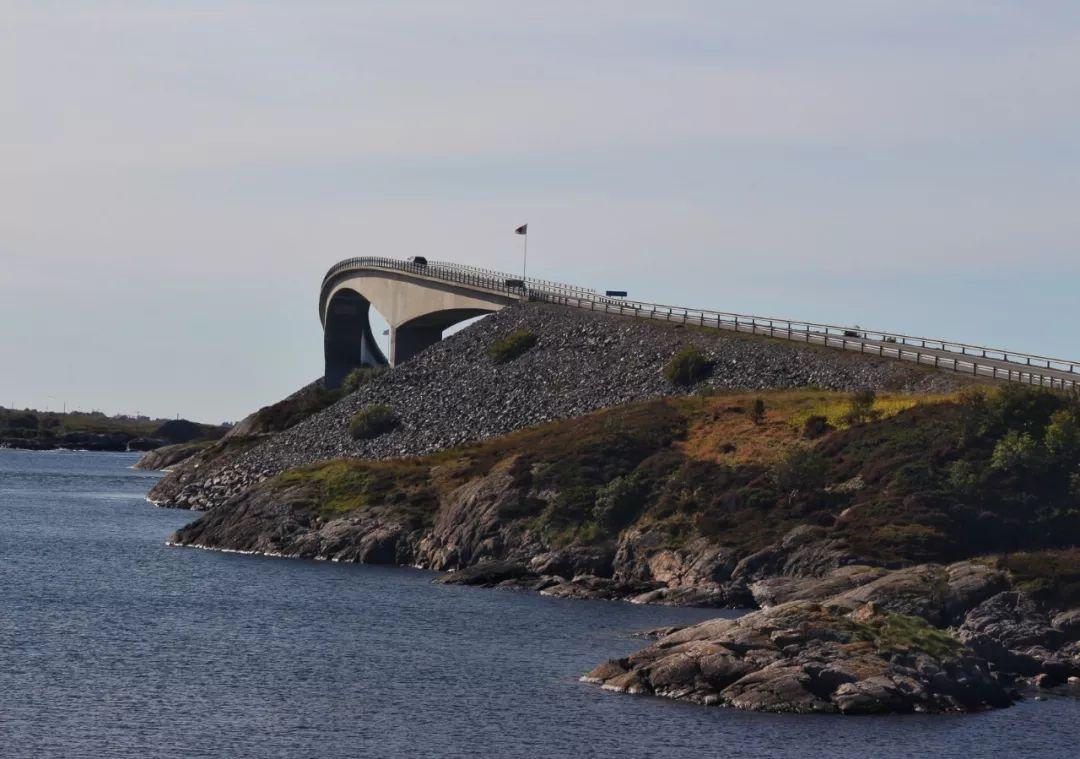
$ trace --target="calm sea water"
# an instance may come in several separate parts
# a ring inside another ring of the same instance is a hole
[[[566,757],[882,757],[1067,756],[1080,738],[1080,702],[1060,698],[974,716],[855,718],[760,715],[612,694],[576,682],[579,675],[607,657],[628,653],[643,645],[631,631],[706,618],[714,612],[552,599],[522,593],[439,586],[420,571],[261,558],[164,547],[164,538],[194,515],[151,507],[142,498],[157,475],[129,469],[136,456],[124,454],[0,452],[0,757],[413,757],[417,756]]]

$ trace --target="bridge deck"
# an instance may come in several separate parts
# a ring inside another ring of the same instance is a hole
[[[1055,389],[1074,389],[1080,386],[1080,362],[898,333],[732,313],[687,308],[605,297],[592,290],[554,282],[532,279],[521,280],[513,275],[444,262],[421,264],[393,259],[369,257],[348,259],[331,268],[324,279],[320,302],[320,319],[327,294],[337,278],[358,271],[395,271],[502,295],[508,299],[527,299],[620,315],[715,328],[811,344],[916,363],[922,366],[979,377],[1037,385]]]

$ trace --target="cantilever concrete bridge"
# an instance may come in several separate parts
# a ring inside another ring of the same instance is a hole
[[[494,271],[444,262],[416,263],[389,258],[365,257],[342,260],[328,271],[321,286],[319,313],[324,330],[325,380],[328,387],[338,387],[350,370],[361,365],[397,365],[440,340],[446,327],[472,317],[496,311],[515,301],[529,300],[594,311],[743,332],[895,359],[968,375],[1063,389],[1080,387],[1080,362],[883,331],[671,306],[606,297],[593,290],[543,280],[518,278]],[[368,311],[373,305],[390,324],[390,357],[384,356],[371,330]]]

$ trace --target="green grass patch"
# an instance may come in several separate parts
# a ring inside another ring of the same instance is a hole
[[[396,413],[388,406],[380,404],[365,407],[356,413],[350,422],[349,431],[353,439],[360,440],[372,439],[392,430],[398,426],[400,421]]]
[[[538,338],[533,332],[527,329],[520,329],[490,344],[487,353],[495,364],[505,364],[521,356],[536,345]]]
[[[858,621],[846,618],[846,625],[854,640],[870,642],[881,656],[888,657],[896,654],[915,653],[923,653],[940,660],[954,659],[962,649],[962,645],[948,633],[933,626],[920,617],[895,613],[877,615],[866,621]]]
[[[346,377],[341,386],[341,395],[350,394],[373,381],[375,379],[389,370],[389,368],[384,366],[365,366],[353,368]]]
[[[283,488],[304,487],[310,495],[314,509],[324,515],[334,515],[377,507],[417,523],[429,524],[438,506],[438,493],[430,476],[430,467],[420,459],[382,461],[335,461],[296,469],[279,475],[273,482],[274,487]]]

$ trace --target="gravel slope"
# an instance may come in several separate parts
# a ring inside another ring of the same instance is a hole
[[[814,387],[837,390],[873,389],[920,392],[948,392],[962,382],[961,378],[894,361],[714,330],[706,330],[538,304],[522,304],[506,308],[443,341],[318,414],[270,438],[232,461],[180,467],[156,485],[149,498],[160,505],[206,509],[283,470],[324,459],[342,457],[387,458],[417,455],[618,404],[715,387],[725,389],[777,389]],[[687,343],[698,346],[716,364],[713,373],[699,388],[675,388],[662,374],[666,362]],[[357,410],[375,402],[393,407],[401,419],[400,428],[370,441],[352,441],[347,425]],[[526,354],[505,365],[495,365],[485,351],[494,340],[522,327],[534,331],[538,344]]]

